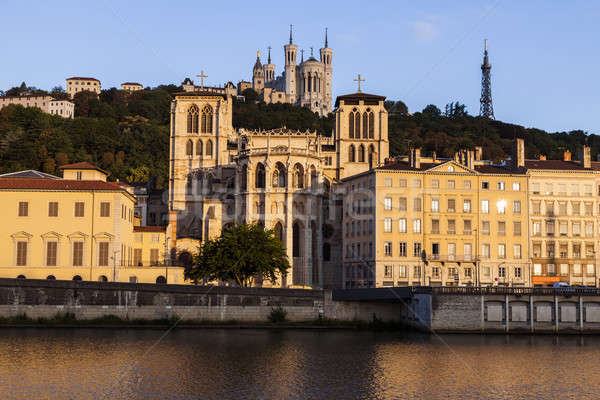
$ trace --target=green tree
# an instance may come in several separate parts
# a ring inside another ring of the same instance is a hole
[[[241,93],[244,96],[246,104],[247,103],[253,103],[257,101],[258,99],[258,94],[254,89],[250,88],[246,89]]]
[[[287,272],[290,267],[289,262],[281,241],[275,237],[273,230],[267,230],[261,225],[255,224],[240,224],[225,230],[219,238],[206,240],[199,248],[198,253],[194,256],[193,265],[186,273],[186,277],[195,281],[212,281],[216,280],[231,281],[242,287],[251,286],[254,280],[258,278],[275,284],[277,279]]]
[[[422,113],[430,117],[439,117],[441,114],[441,110],[436,106],[432,104],[428,104],[422,111]]]
[[[144,165],[143,165],[136,168],[132,168],[129,170],[130,174],[128,175],[127,180],[128,182],[133,183],[147,182],[149,178],[149,175],[150,171],[148,167]]]

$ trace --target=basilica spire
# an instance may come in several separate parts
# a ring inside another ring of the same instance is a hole
[[[325,48],[328,48],[328,37],[327,32],[328,34],[328,29],[326,26],[325,31]]]
[[[290,31],[289,44],[293,44],[292,31],[292,24],[290,24]]]
[[[271,64],[271,46],[268,46],[268,64]]]

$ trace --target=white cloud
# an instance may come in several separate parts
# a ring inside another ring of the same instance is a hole
[[[430,42],[438,36],[438,31],[435,25],[432,23],[424,21],[415,21],[413,24],[413,34],[415,38],[418,42]]]

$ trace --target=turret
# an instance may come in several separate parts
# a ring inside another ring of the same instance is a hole
[[[320,49],[320,60],[324,67],[323,87],[322,89],[324,96],[324,100],[322,104],[324,108],[322,113],[326,114],[331,111],[332,105],[332,63],[333,51],[328,45],[328,31],[326,27],[325,32],[325,40],[324,47]]]
[[[271,56],[270,52],[271,48],[269,45],[268,50],[268,63],[263,66],[264,72],[264,83],[268,83],[274,80],[275,78],[275,65],[271,63]]]
[[[288,101],[295,102],[297,98],[296,85],[296,72],[297,56],[298,46],[293,43],[293,38],[292,25],[290,25],[290,31],[289,44],[284,46],[285,64],[285,84],[286,94],[288,97]]]
[[[255,64],[253,68],[253,77],[252,86],[255,91],[259,93],[263,90],[264,86],[264,72],[262,64],[260,60],[260,53],[261,52],[257,51],[257,58]]]

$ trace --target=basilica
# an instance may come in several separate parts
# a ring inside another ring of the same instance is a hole
[[[384,97],[361,92],[340,96],[335,101],[335,128],[331,136],[323,136],[316,132],[291,130],[284,127],[272,130],[256,130],[234,129],[232,123],[232,97],[228,92],[205,86],[176,94],[171,106],[170,147],[169,222],[167,236],[172,250],[195,252],[201,240],[219,236],[224,228],[236,223],[257,222],[275,231],[277,236],[283,243],[292,266],[290,273],[281,279],[282,287],[334,287],[342,281],[342,227],[344,198],[342,180],[382,165],[389,153],[387,113],[384,107]],[[301,101],[312,98],[312,88],[319,88],[319,108],[331,93],[331,76],[326,67],[308,76],[308,60],[299,72],[296,68],[296,46],[290,43],[286,48],[286,73],[284,79],[293,86],[285,86],[291,96]],[[326,47],[320,51],[322,60],[330,66],[330,50]],[[313,79],[323,73],[323,77],[324,85]]]

